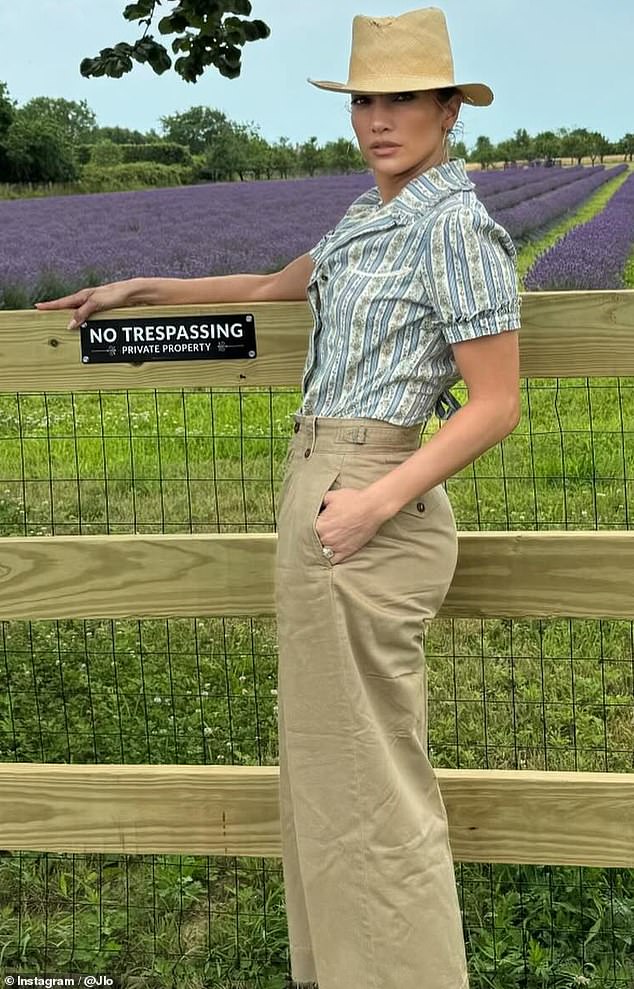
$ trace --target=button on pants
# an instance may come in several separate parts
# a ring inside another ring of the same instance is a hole
[[[446,812],[436,778],[427,756],[427,689],[423,625],[437,613],[451,584],[459,551],[453,510],[442,484],[416,495],[382,525],[365,545],[337,564],[324,555],[317,527],[325,493],[340,488],[363,489],[406,460],[419,446],[421,426],[401,427],[379,419],[318,417],[296,413],[280,495],[275,576],[278,646],[279,787],[283,871],[293,985],[329,989],[468,989],[466,956]]]

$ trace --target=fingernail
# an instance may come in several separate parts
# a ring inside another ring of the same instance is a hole
[[[67,329],[69,330],[75,327],[76,325],[74,319],[71,319],[69,323],[68,324]]]

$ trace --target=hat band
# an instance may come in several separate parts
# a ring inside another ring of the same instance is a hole
[[[375,77],[357,77],[347,81],[345,88],[368,92],[391,92],[411,90],[420,90],[452,87],[456,85],[453,79],[444,75],[434,76],[422,76],[384,75],[380,80]]]

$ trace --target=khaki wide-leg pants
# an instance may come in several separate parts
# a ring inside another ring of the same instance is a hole
[[[414,498],[386,522],[363,547],[337,565],[324,556],[316,525],[326,491],[342,487],[362,489],[407,459],[420,446],[420,426],[402,427],[381,420],[296,415],[280,497],[276,566],[280,804],[283,870],[293,983],[323,989],[468,989],[465,947],[446,814],[436,777],[427,757],[427,692],[423,624],[437,613],[450,586],[457,561],[458,545],[454,514],[442,483]]]

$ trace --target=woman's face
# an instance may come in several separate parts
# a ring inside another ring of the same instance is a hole
[[[443,109],[436,100],[436,92],[427,90],[384,94],[371,94],[351,93],[350,104],[352,125],[355,132],[361,153],[375,174],[387,180],[416,173],[442,162],[444,129],[449,129],[456,120],[461,104],[460,94],[455,95]],[[378,151],[371,146],[376,141],[391,142],[399,146],[389,153]]]

